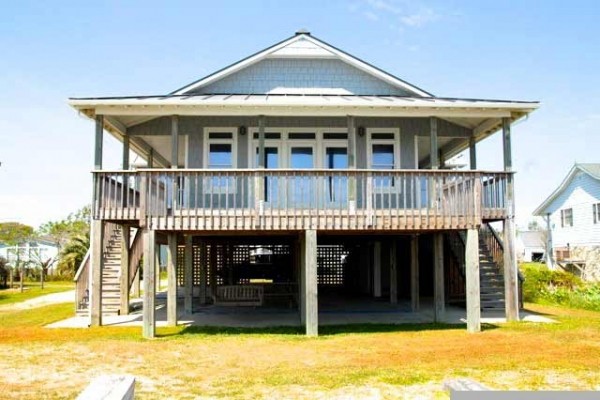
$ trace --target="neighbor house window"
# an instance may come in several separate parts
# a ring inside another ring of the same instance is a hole
[[[592,205],[593,209],[593,223],[595,224],[599,224],[600,222],[600,203],[596,203]]]
[[[572,208],[567,209],[561,210],[561,227],[569,227],[573,226],[573,213]]]

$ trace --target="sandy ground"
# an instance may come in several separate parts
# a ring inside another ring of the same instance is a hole
[[[75,298],[75,290],[70,290],[70,291],[55,293],[41,296],[34,298],[21,302],[10,304],[0,305],[0,311],[9,310],[23,310],[35,308],[44,306],[52,304],[56,304],[69,302],[73,302]]]

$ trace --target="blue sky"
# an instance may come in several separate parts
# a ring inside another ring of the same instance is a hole
[[[97,96],[165,93],[292,35],[297,28],[306,27],[316,36],[439,96],[541,100],[541,109],[513,128],[513,159],[518,172],[516,180],[517,222],[526,226],[531,211],[555,188],[574,162],[599,162],[600,84],[600,3],[596,1],[464,1],[354,0],[348,1],[190,1],[4,2],[0,7],[0,90],[0,221],[15,220],[36,226],[45,221],[63,217],[90,201],[93,140],[93,125],[66,105],[69,96]],[[502,166],[501,144],[499,134],[478,146],[479,167],[498,169]],[[118,167],[121,147],[108,137],[105,144],[105,168]]]

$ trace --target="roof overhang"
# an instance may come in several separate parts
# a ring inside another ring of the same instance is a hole
[[[570,170],[559,186],[552,192],[550,196],[543,201],[533,212],[533,216],[546,216],[548,208],[554,201],[567,187],[578,172],[582,172],[597,180],[600,180],[600,177],[594,174],[589,172],[586,168],[576,163]]]
[[[345,117],[349,115],[357,117],[438,117],[472,130],[476,141],[482,140],[496,131],[501,127],[503,118],[508,118],[513,122],[527,115],[539,107],[539,102],[446,98],[432,98],[385,96],[327,95],[261,95],[213,94],[215,95],[153,96],[97,98],[71,98],[68,103],[75,109],[91,118],[97,115],[104,115],[106,126],[120,141],[128,128],[154,118],[173,115],[186,116],[256,116],[260,115],[286,117]],[[458,141],[453,148],[444,149],[448,158],[466,149],[468,145],[465,141]],[[132,148],[140,154],[145,154],[148,150],[141,140],[135,143],[131,141]]]

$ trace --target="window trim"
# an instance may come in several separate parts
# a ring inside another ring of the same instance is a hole
[[[209,164],[210,144],[231,144],[232,161],[232,165],[230,169],[236,169],[238,161],[237,143],[238,131],[238,127],[209,127],[207,128],[203,128],[203,165],[204,169],[209,169]],[[236,179],[231,179],[228,184],[221,187],[215,187],[211,185],[202,184],[205,188],[205,194],[236,194],[237,190]],[[227,139],[222,138],[218,139],[210,139],[209,136],[211,132],[232,132],[232,139]],[[225,168],[214,168],[217,170],[228,170]],[[212,178],[204,178],[208,180]]]
[[[574,222],[573,209],[572,207],[563,209],[560,210],[561,228],[565,228],[572,227],[574,226]],[[567,224],[567,211],[570,212],[570,223]]]

